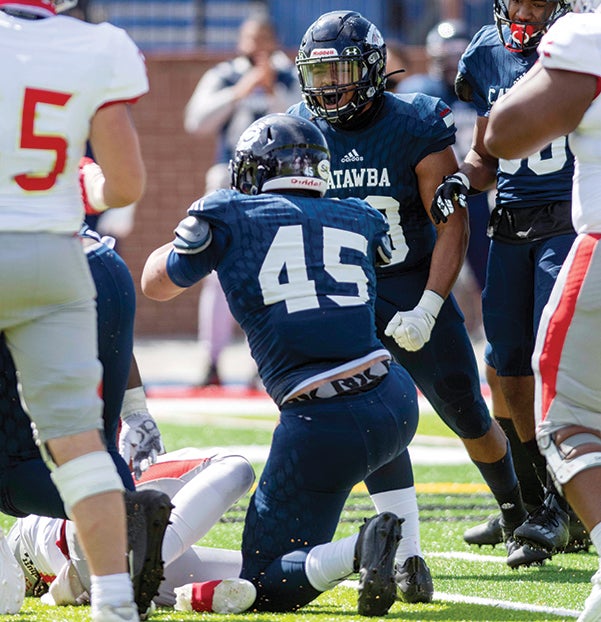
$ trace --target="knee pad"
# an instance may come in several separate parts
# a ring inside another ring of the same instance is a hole
[[[123,491],[124,487],[122,481],[110,456],[107,451],[95,451],[71,460],[56,468],[51,473],[51,477],[62,498],[67,516],[71,517],[71,510],[74,505],[85,498],[106,492],[115,491]]]
[[[578,473],[587,469],[601,467],[601,433],[595,429],[574,425],[562,428],[550,434],[546,434],[538,439],[539,447],[547,462],[548,469],[559,489],[568,482]]]

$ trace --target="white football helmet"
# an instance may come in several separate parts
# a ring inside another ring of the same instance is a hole
[[[601,0],[568,0],[568,4],[570,4],[573,11],[581,13],[592,12],[596,11],[601,5]]]

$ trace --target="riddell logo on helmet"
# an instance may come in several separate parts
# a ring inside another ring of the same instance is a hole
[[[291,185],[296,185],[310,187],[321,187],[323,182],[320,180],[309,178],[291,178],[290,181]]]
[[[322,57],[337,56],[338,54],[337,50],[333,48],[325,48],[319,49],[320,48],[312,50],[311,55],[312,58],[317,57]]]

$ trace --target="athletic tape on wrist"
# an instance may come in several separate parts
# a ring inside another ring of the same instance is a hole
[[[140,412],[147,412],[148,410],[145,393],[143,387],[139,386],[126,390],[124,395],[121,412],[121,418],[125,420],[127,417]]]
[[[470,190],[470,186],[471,187],[469,178],[463,173],[458,171],[459,172],[454,173],[453,176],[459,178],[463,184],[467,189],[468,190]]]

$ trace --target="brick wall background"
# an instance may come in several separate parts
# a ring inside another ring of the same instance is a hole
[[[139,133],[148,176],[146,191],[137,207],[133,232],[119,244],[119,250],[131,270],[137,290],[136,337],[181,338],[195,337],[197,330],[198,298],[201,284],[197,284],[172,301],[159,303],[149,300],[142,295],[139,285],[142,268],[149,253],[160,245],[171,239],[173,228],[184,215],[188,205],[203,193],[205,173],[212,163],[215,142],[201,140],[184,132],[183,125],[183,110],[199,79],[206,70],[225,57],[217,54],[198,53],[187,55],[146,55],[151,91],[131,109]],[[417,48],[411,52],[413,71],[422,71],[424,66],[423,49]]]

